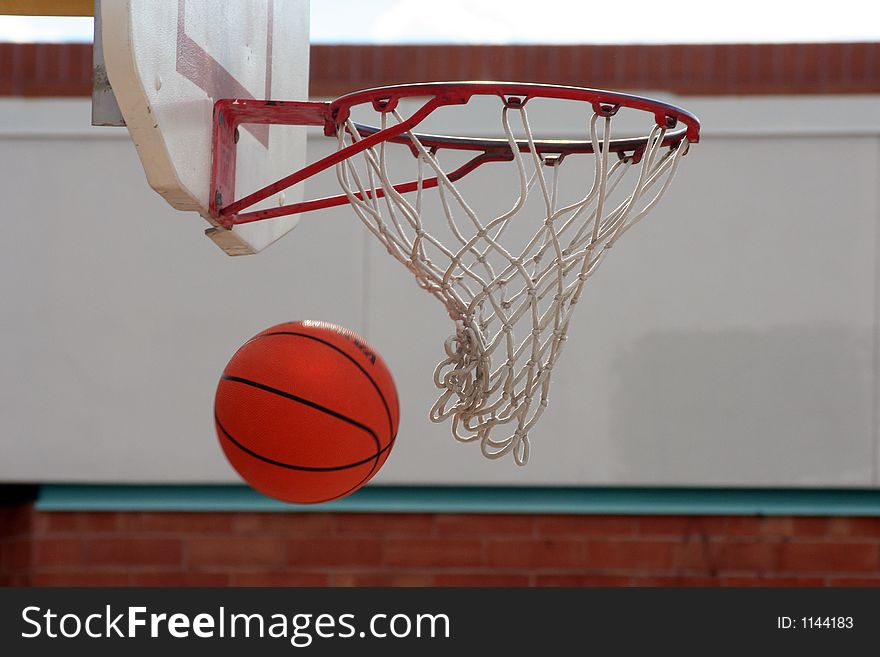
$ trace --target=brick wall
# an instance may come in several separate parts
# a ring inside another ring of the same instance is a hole
[[[0,511],[0,584],[29,585],[382,586],[702,586],[880,586],[880,518],[814,518],[792,517],[479,515],[434,514],[37,512],[27,505]]]
[[[564,45],[495,46],[479,45],[343,45],[313,45],[311,52],[311,97],[335,96],[366,87],[411,82],[471,79],[493,79],[564,84],[616,89],[667,90],[687,95],[880,93],[880,43],[828,43],[824,44],[748,44],[600,46]],[[20,44],[0,43],[0,95],[31,96],[82,96],[91,94],[91,44]]]

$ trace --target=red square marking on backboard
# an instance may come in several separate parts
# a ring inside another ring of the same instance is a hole
[[[185,15],[186,0],[179,0],[178,6],[176,70],[208,94],[217,93],[218,97],[211,97],[214,101],[224,98],[239,98],[254,99],[253,95],[228,71],[213,57],[191,38],[186,34]],[[272,67],[272,55],[274,0],[268,0],[266,63],[264,99],[271,99]],[[247,124],[242,127],[253,135],[264,147],[268,148],[269,140],[269,125],[261,125]]]

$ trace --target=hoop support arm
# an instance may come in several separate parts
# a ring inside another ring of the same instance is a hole
[[[404,122],[374,133],[240,199],[230,202],[234,197],[236,140],[236,130],[241,123],[257,123],[324,126],[325,134],[334,135],[336,128],[329,102],[266,101],[227,99],[216,101],[214,112],[214,141],[209,211],[220,225],[228,229],[238,224],[273,217],[297,213],[293,208],[301,207],[299,212],[345,204],[338,196],[286,206],[256,213],[260,215],[243,222],[237,216],[240,211],[300,182],[383,141],[390,140],[410,130],[436,109],[446,103],[437,98],[432,98]],[[404,183],[399,187],[405,187],[414,183]]]
[[[232,225],[239,225],[286,215],[299,214],[310,211],[345,205],[351,202],[347,195],[342,194],[278,207],[236,214],[232,218]],[[473,158],[446,176],[450,181],[455,182],[481,165],[488,162],[509,161],[513,156],[508,154],[483,153]],[[437,176],[421,180],[416,180],[398,184],[392,187],[397,193],[406,193],[422,189],[431,189],[437,187],[439,182]],[[386,194],[385,188],[377,188],[374,195],[378,198],[383,198]],[[353,195],[360,200],[365,200],[360,192]],[[372,195],[368,190],[367,197],[372,199]]]
[[[236,153],[238,137],[238,128],[242,123],[263,124],[304,125],[327,126],[332,123],[329,103],[321,102],[274,101],[258,101],[247,99],[220,99],[214,104],[213,142],[209,205],[210,214],[224,227],[231,228],[224,206],[235,197]]]

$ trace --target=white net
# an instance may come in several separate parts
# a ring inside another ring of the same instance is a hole
[[[654,124],[640,157],[611,153],[613,116],[596,114],[586,103],[583,141],[592,145],[592,154],[564,155],[555,153],[533,135],[526,108],[501,101],[500,120],[513,158],[506,166],[516,168],[511,180],[512,205],[503,211],[482,217],[448,175],[454,167],[440,162],[446,151],[424,145],[416,134],[407,131],[408,145],[418,161],[417,188],[407,196],[395,191],[388,150],[403,148],[384,141],[337,165],[337,177],[358,217],[394,258],[414,274],[420,286],[442,301],[456,327],[445,343],[445,355],[433,374],[440,394],[429,415],[437,423],[451,418],[453,437],[462,442],[479,442],[484,456],[495,459],[511,452],[516,463],[523,466],[529,458],[529,434],[548,405],[552,371],[562,352],[573,311],[585,283],[614,243],[657,204],[672,180],[687,140],[664,146],[667,128]],[[561,201],[560,170],[573,158],[588,159],[591,165],[575,176],[576,193],[572,199]],[[350,119],[339,126],[337,137],[340,150],[363,139]],[[406,119],[396,109],[380,113],[382,130]],[[436,188],[428,188],[425,181],[436,176]],[[630,170],[631,185],[622,185]]]

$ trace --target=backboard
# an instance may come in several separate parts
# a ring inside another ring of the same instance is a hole
[[[105,0],[97,5],[106,74],[151,186],[175,209],[198,212],[214,226],[205,232],[229,255],[253,254],[261,250],[295,227],[296,216],[227,229],[220,228],[209,213],[213,105],[220,98],[297,100],[307,99],[309,61],[308,0],[237,0],[231,3],[208,0]],[[241,192],[252,191],[305,164],[305,127],[250,125],[243,126],[238,137],[238,164],[235,185]],[[296,202],[297,189],[266,200],[266,205]]]

